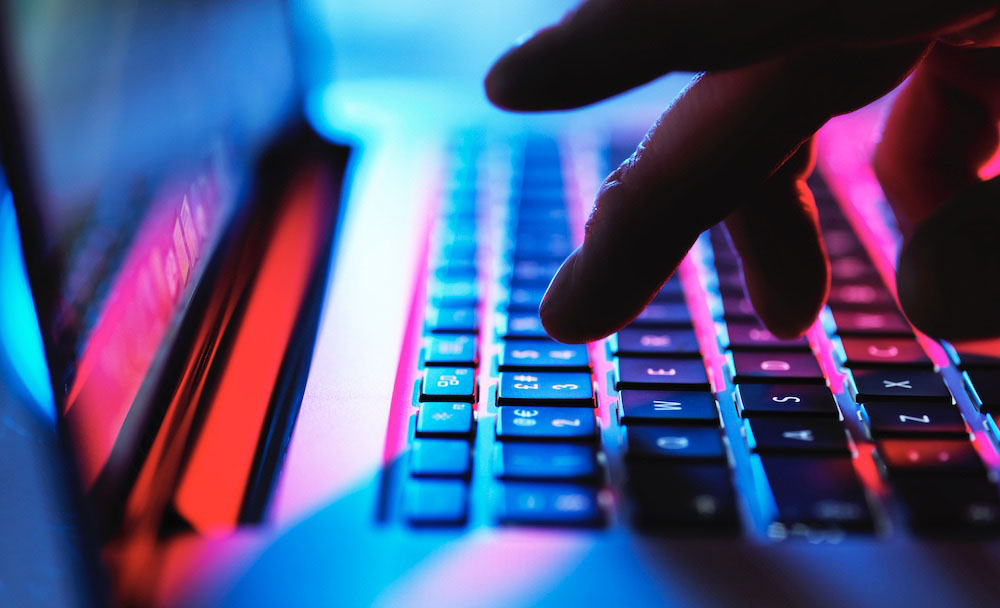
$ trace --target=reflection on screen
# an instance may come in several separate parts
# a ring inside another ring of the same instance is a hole
[[[31,278],[49,285],[53,300],[38,304],[58,401],[81,453],[81,469],[88,484],[102,471],[128,416],[141,415],[135,401],[184,310],[206,262],[233,213],[259,151],[295,112],[296,95],[283,6],[279,0],[76,0],[14,0],[1,8],[16,108],[42,242],[29,244],[29,253],[44,260],[45,275]]]

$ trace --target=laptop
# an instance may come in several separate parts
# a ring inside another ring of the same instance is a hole
[[[683,74],[591,110],[561,116],[507,116],[487,109],[472,69],[451,79],[428,75],[434,59],[456,55],[460,67],[497,52],[490,37],[536,24],[561,6],[463,9],[285,4],[276,1],[61,4],[46,1],[5,5],[2,12],[3,158],[40,336],[51,401],[46,454],[65,471],[37,492],[68,511],[82,539],[34,557],[45,568],[62,550],[78,557],[58,566],[74,573],[56,595],[12,594],[11,604],[103,603],[174,606],[319,605],[357,606],[788,605],[993,605],[1000,596],[997,392],[1000,363],[989,348],[939,343],[916,332],[898,310],[890,279],[899,240],[867,160],[882,108],[877,104],[831,122],[818,136],[819,167],[812,181],[835,278],[830,301],[804,339],[778,340],[759,325],[744,296],[739,262],[720,229],[706,231],[655,300],[632,325],[593,345],[564,345],[548,340],[537,316],[538,302],[558,264],[578,244],[595,189],[685,80]],[[27,412],[47,387],[25,390],[24,356],[12,356],[2,395]],[[486,16],[497,32],[471,36],[467,26]],[[36,508],[18,514],[25,521],[65,521]]]

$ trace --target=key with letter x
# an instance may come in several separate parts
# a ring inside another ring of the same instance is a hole
[[[851,396],[859,403],[899,399],[914,399],[949,403],[953,400],[940,376],[935,372],[927,370],[899,370],[853,369],[849,374],[846,383]]]

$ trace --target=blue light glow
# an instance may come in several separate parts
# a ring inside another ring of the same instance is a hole
[[[0,177],[0,355],[5,361],[5,367],[12,371],[12,379],[20,383],[26,397],[37,406],[39,412],[51,420],[55,420],[55,405],[36,312],[32,298],[24,263],[12,195],[5,188]]]

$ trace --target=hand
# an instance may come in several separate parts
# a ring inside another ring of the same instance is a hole
[[[679,0],[587,0],[559,23],[538,32],[497,60],[486,80],[487,96],[500,107],[521,111],[566,109],[596,102],[649,81],[672,70],[703,70],[654,124],[634,154],[604,180],[582,245],[567,259],[549,286],[540,311],[544,327],[558,340],[573,343],[600,339],[634,319],[671,275],[700,233],[723,220],[742,260],[747,292],[764,324],[777,336],[794,337],[807,329],[822,306],[829,288],[829,266],[818,227],[814,202],[805,180],[813,165],[812,134],[831,117],[854,110],[884,95],[913,73],[895,101],[874,160],[875,168],[905,230],[919,229],[901,255],[898,283],[903,308],[918,327],[938,336],[952,338],[1000,332],[1000,248],[993,243],[1000,232],[1000,204],[994,187],[992,204],[975,204],[976,222],[964,221],[966,205],[943,205],[980,181],[976,171],[997,151],[1000,114],[1000,48],[1000,27],[1000,3],[996,0],[850,0],[843,2]],[[954,251],[947,246],[964,240],[971,225],[981,246]],[[992,283],[985,304],[980,284],[985,263]],[[931,215],[950,213],[951,221],[925,222]]]

